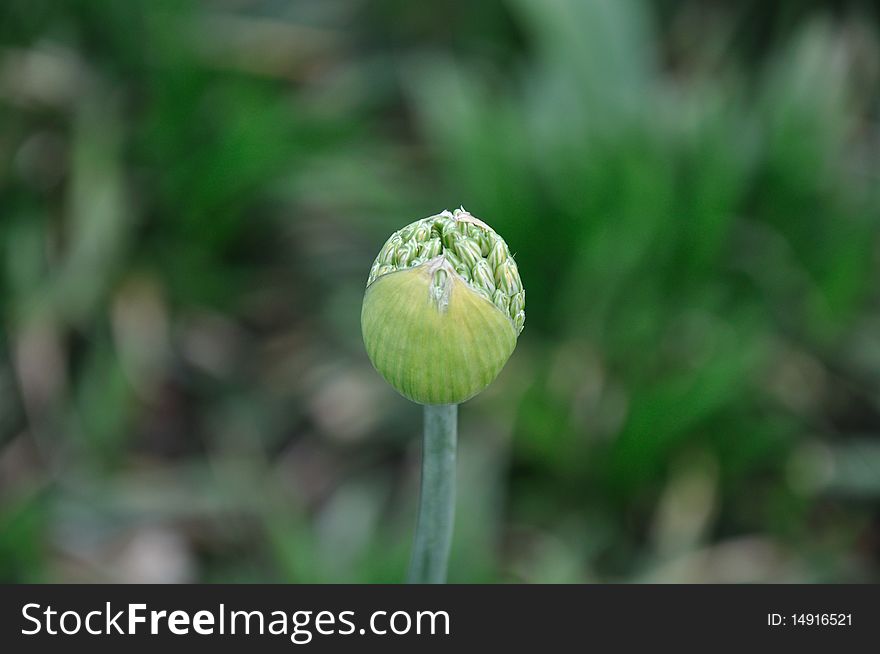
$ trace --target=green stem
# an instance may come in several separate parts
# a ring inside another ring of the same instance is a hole
[[[454,520],[457,423],[457,404],[447,405],[424,405],[424,442],[419,510],[414,545],[408,578],[409,583],[445,583]]]

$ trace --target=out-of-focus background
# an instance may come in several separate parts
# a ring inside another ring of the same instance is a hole
[[[388,234],[411,221],[460,204],[498,229],[515,253],[528,294],[526,328],[498,381],[461,409],[458,517],[450,577],[455,582],[809,582],[880,581],[880,24],[870,2],[641,0],[380,1],[174,0],[4,0],[0,13],[0,581],[396,582],[403,579],[415,520],[421,414],[373,372],[360,340],[359,311],[369,266]]]

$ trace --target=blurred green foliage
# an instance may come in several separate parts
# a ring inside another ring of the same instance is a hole
[[[360,342],[359,311],[367,271],[385,236],[407,222],[461,204],[499,230],[514,251],[528,292],[527,324],[514,356],[496,384],[461,410],[460,500],[451,581],[879,581],[880,567],[880,297],[877,292],[879,33],[864,3],[741,3],[539,0],[477,3],[194,1],[10,0],[0,16],[0,580],[400,582],[407,564],[417,491],[419,410],[392,392],[371,369]]]

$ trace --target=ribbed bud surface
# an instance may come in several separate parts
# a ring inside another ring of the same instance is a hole
[[[524,319],[525,294],[516,264],[505,241],[487,225],[461,208],[453,212],[445,211],[440,214],[414,222],[395,233],[388,239],[374,262],[367,282],[368,286],[384,274],[416,267],[442,256],[470,287],[491,301],[508,316],[519,334],[522,330]]]

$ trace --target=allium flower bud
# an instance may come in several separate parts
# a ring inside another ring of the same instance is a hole
[[[361,316],[363,336],[369,357],[380,374],[402,395],[421,404],[458,404],[476,395],[495,379],[514,349],[525,320],[525,294],[517,267],[506,243],[496,232],[461,208],[452,213],[448,211],[412,223],[391,236],[380,251],[370,271]]]

